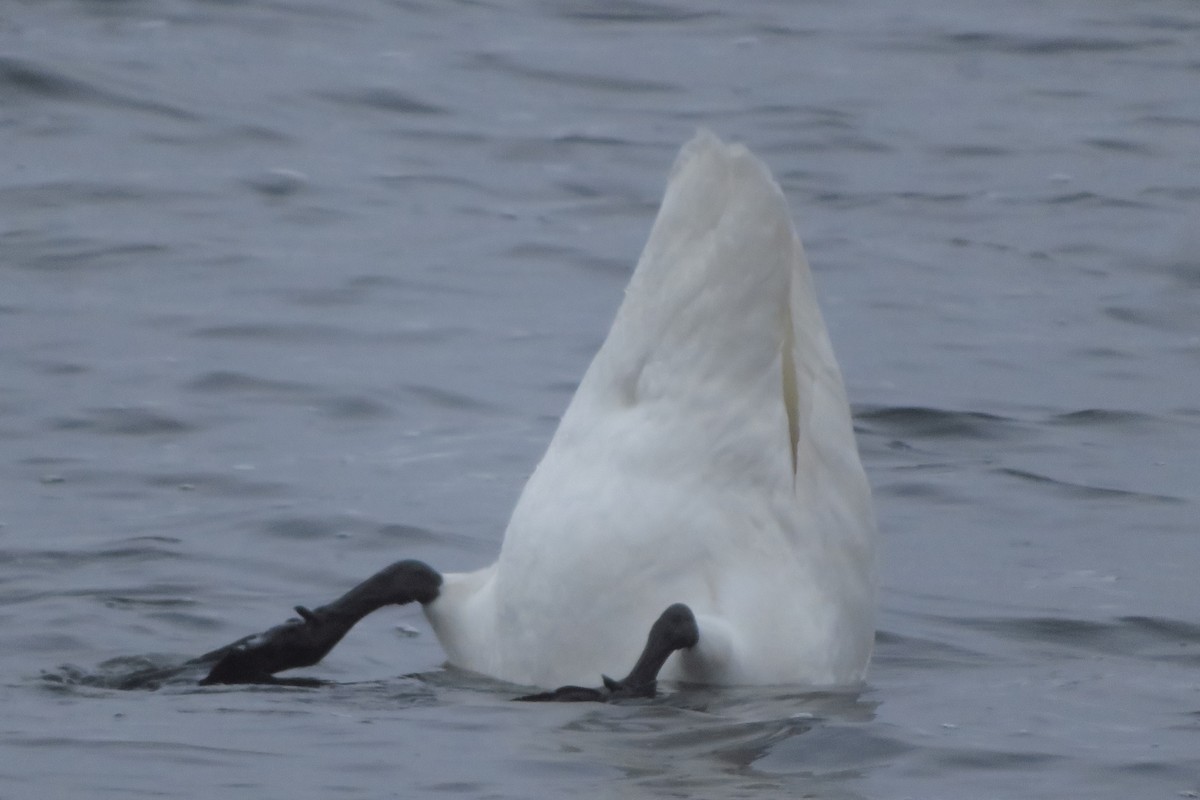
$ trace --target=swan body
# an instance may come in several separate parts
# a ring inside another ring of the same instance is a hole
[[[497,562],[475,573],[447,574],[438,599],[423,606],[451,664],[518,684],[547,687],[595,681],[600,673],[619,674],[636,659],[652,622],[672,603],[685,603],[695,612],[699,643],[670,657],[663,678],[719,685],[762,684],[848,685],[863,679],[872,651],[876,594],[875,524],[869,487],[859,459],[844,386],[817,303],[810,273],[783,194],[765,166],[746,149],[702,132],[684,146],[672,170],[661,208],[610,332],[588,369],[512,515]]]

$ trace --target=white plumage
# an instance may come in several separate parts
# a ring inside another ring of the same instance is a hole
[[[596,685],[600,674],[622,675],[634,664],[654,620],[670,603],[686,602],[697,615],[700,643],[671,657],[660,677],[713,684],[846,685],[862,680],[872,652],[876,595],[875,524],[868,484],[859,459],[843,382],[815,298],[810,272],[781,191],[764,165],[746,149],[702,132],[683,148],[673,168],[661,208],[611,331],[587,371],[550,445],[515,506],[497,562],[475,573],[447,575],[442,593],[425,609],[451,664],[515,683],[548,687],[570,684]]]

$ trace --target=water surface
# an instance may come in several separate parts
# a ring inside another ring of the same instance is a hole
[[[1188,797],[1200,792],[1200,532],[1196,523],[1200,456],[1200,10],[1191,2],[832,3],[500,2],[251,3],[63,1],[7,4],[0,12],[0,597],[0,795],[7,797],[797,797]],[[512,689],[451,671],[415,608],[372,617],[311,674],[337,683],[321,689],[200,689],[181,683],[138,693],[111,688],[111,677],[179,660],[280,621],[294,603],[321,603],[397,557],[418,557],[446,570],[476,568],[494,558],[508,513],[605,331],[647,233],[675,150],[700,124],[747,143],[777,172],[797,216],[853,403],[885,541],[878,657],[861,693],[814,695],[791,690],[675,690],[650,703],[544,708],[511,703]]]

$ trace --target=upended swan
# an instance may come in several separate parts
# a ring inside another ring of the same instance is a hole
[[[451,665],[520,685],[560,689],[528,699],[601,699],[628,694],[653,694],[656,677],[713,685],[798,684],[823,687],[855,684],[864,678],[873,647],[876,594],[876,531],[870,491],[859,457],[843,381],[821,316],[805,257],[783,194],[763,163],[747,150],[702,131],[683,148],[674,164],[659,214],[607,338],[586,372],[545,454],[520,495],[495,563],[477,572],[443,575],[417,560],[395,563],[327,606],[297,610],[302,617],[196,659],[213,667],[205,683],[268,681],[280,670],[317,663],[362,616],[386,604],[420,601]],[[601,674],[625,674],[627,678],[588,690]]]

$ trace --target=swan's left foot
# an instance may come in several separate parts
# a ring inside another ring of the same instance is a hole
[[[319,662],[344,636],[356,621],[337,617],[320,608],[314,611],[298,606],[295,610],[300,616],[261,633],[242,638],[224,647],[195,659],[195,663],[213,663],[210,672],[199,684],[277,683],[274,673],[296,667],[310,666]]]
[[[313,685],[308,679],[281,679],[273,677],[276,672],[316,664],[335,646],[360,619],[382,606],[416,601],[425,604],[438,598],[442,576],[421,561],[407,560],[390,565],[331,603],[312,610],[299,606],[295,609],[299,616],[260,634],[251,635],[192,660],[189,664],[213,666],[200,685],[219,684],[263,683],[297,685]]]
[[[678,602],[667,608],[652,626],[644,649],[635,666],[625,678],[619,681],[603,676],[603,688],[564,686],[550,692],[539,693],[516,698],[521,701],[544,702],[604,702],[626,698],[655,697],[657,676],[669,656],[677,650],[693,647],[699,642],[699,630],[693,613],[687,605]]]

